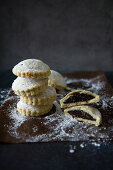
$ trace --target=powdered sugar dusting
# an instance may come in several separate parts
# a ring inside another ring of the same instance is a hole
[[[5,88],[7,89],[2,88],[4,89],[0,88],[0,106],[4,101],[4,100],[7,96],[10,90],[10,88]]]
[[[9,99],[14,104],[8,105],[8,112],[7,116],[9,119],[9,124],[3,126],[8,126],[8,132],[9,134],[17,139],[21,139],[21,141],[28,142],[39,142],[60,141],[70,141],[101,140],[110,139],[110,134],[113,139],[113,127],[113,119],[108,119],[107,114],[102,114],[102,115],[104,122],[101,127],[97,127],[93,125],[85,123],[86,122],[79,122],[74,119],[69,117],[65,115],[59,104],[59,100],[63,97],[69,92],[73,90],[80,89],[84,87],[85,90],[89,90],[98,94],[101,98],[100,102],[95,104],[95,108],[96,107],[101,110],[100,111],[100,112],[109,107],[110,111],[111,110],[113,109],[113,96],[110,97],[110,96],[103,93],[102,90],[105,87],[106,83],[101,81],[99,75],[98,77],[90,79],[75,79],[65,78],[67,85],[68,86],[66,90],[60,90],[57,95],[57,101],[54,102],[54,107],[50,113],[42,117],[30,117],[24,116],[17,112],[16,105],[18,100],[17,96],[11,96],[5,101],[6,103]],[[76,151],[76,147],[70,146],[69,151],[70,153],[74,153]],[[85,146],[84,142],[82,142],[80,146],[80,148],[84,148]],[[94,142],[93,145],[99,148],[99,144]]]
[[[37,132],[38,128],[39,127],[35,126],[32,128],[33,132]]]
[[[14,109],[10,108],[12,111],[11,111],[9,116],[12,122],[9,126],[9,133],[13,136],[17,138],[20,138],[18,131],[17,133],[18,128],[22,125],[27,118],[19,113],[17,111],[16,107],[12,108]]]

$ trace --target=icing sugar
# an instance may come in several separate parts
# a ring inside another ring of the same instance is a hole
[[[11,88],[8,88],[4,89],[0,88],[0,105],[4,103],[4,98],[6,102],[6,99],[9,93],[10,89]]]
[[[27,120],[27,117],[22,115],[19,113],[17,111],[16,106],[15,108],[14,106],[13,111],[12,108],[10,108],[12,111],[11,114],[9,116],[12,121],[13,122],[9,124],[11,125],[8,125],[9,132],[11,135],[12,136],[17,137],[15,138],[21,138],[22,137],[23,134],[21,134],[21,137],[20,136],[18,132],[18,128]]]

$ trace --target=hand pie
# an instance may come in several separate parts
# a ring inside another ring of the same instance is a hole
[[[75,106],[64,110],[64,113],[70,117],[77,119],[79,121],[84,121],[84,122],[93,124],[97,126],[98,126],[100,125],[102,121],[102,117],[101,114],[98,109],[95,108],[90,106]]]
[[[95,102],[98,102],[100,99],[100,97],[96,94],[89,91],[81,90],[78,90],[71,92],[67,94],[64,98],[60,100],[61,108],[74,106],[78,106],[87,104]]]

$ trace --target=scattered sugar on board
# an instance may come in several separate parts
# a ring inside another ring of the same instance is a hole
[[[7,96],[10,90],[10,88],[5,88],[7,89],[0,88],[0,106],[4,101],[4,100]]]
[[[13,136],[17,138],[20,138],[20,136],[17,131],[18,129],[22,124],[22,122],[23,124],[26,119],[27,119],[26,116],[24,116],[17,112],[17,108],[13,107],[15,108],[8,108],[11,110],[9,116],[12,121],[10,125],[9,126],[9,133]]]
[[[32,136],[29,134],[27,134],[28,136],[26,140],[26,142],[35,142],[39,141],[46,142],[52,140],[50,139],[63,141],[65,137],[69,137],[67,138],[71,141],[77,141],[81,139],[82,140],[81,136],[85,139],[83,140],[87,139],[88,136],[89,138],[89,134],[88,133],[90,133],[92,137],[96,136],[97,132],[99,137],[102,139],[105,137],[107,137],[107,134],[99,133],[98,131],[98,127],[90,126],[90,124],[87,124],[83,122],[79,122],[75,124],[74,124],[76,120],[70,118],[63,113],[58,103],[56,102],[55,101],[56,111],[53,115],[46,116],[44,119],[46,121],[42,122],[45,126],[49,124],[51,122],[58,122],[53,126],[49,127],[51,131],[53,129],[55,130],[51,132],[53,133],[45,134],[43,134]],[[100,81],[99,79],[100,77],[99,76],[97,77],[89,80],[87,79],[73,79],[65,78],[68,85],[69,84],[74,82],[75,83],[82,82],[85,88],[86,87],[87,87],[86,90],[89,90],[94,92],[98,94],[98,93],[102,94],[99,96],[101,97],[102,107],[105,108],[109,105],[110,106],[112,107],[113,101],[113,96],[110,98],[101,93],[101,87],[102,89],[105,85],[105,83]],[[15,107],[11,106],[13,107],[9,108],[10,112],[9,116],[12,121],[9,126],[9,134],[17,138],[21,138],[27,135],[24,132],[20,134],[18,132],[18,128],[27,120],[32,118],[30,116],[29,118],[18,113]],[[32,130],[34,133],[38,131],[38,130],[37,126],[33,126],[32,129]],[[74,153],[75,149],[74,149],[70,147],[70,153]],[[64,95],[63,93],[57,95],[58,99]],[[82,148],[86,147],[84,143],[81,143],[80,147]],[[87,129],[87,133],[84,133],[84,129]],[[93,145],[95,146],[99,146],[98,144],[94,143]],[[69,87],[69,90],[76,90],[74,89]],[[70,133],[70,129],[72,129],[72,133]],[[96,82],[95,84],[95,80],[96,78]],[[9,99],[8,97],[7,101]],[[98,83],[97,81],[98,79]]]
[[[37,132],[38,128],[39,127],[35,126],[32,128],[33,132]]]

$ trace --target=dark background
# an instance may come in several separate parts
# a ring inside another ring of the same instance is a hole
[[[67,0],[69,1],[63,0],[17,0],[2,0],[0,3],[0,69],[3,70],[10,69],[21,60],[29,58],[35,58],[43,60],[46,63],[53,69],[62,71],[91,70],[103,69],[105,71],[113,71],[113,0]]]

